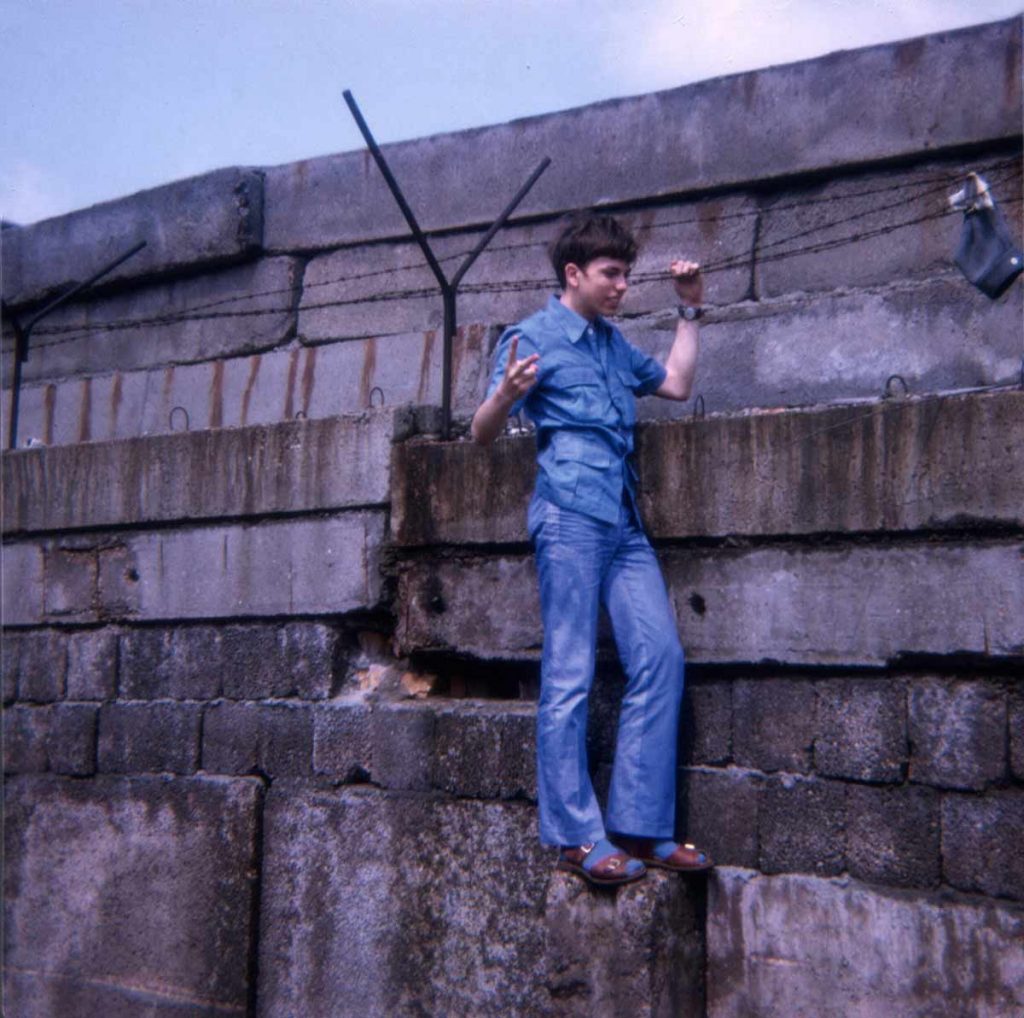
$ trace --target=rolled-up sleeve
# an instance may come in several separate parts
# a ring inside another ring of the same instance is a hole
[[[638,377],[640,383],[634,391],[637,396],[644,396],[655,392],[663,383],[667,375],[665,367],[652,357],[626,341],[629,350],[631,371]]]

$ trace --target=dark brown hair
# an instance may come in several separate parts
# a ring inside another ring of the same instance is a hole
[[[619,259],[631,265],[635,261],[638,249],[636,241],[630,231],[612,216],[585,212],[572,216],[549,246],[549,255],[560,285],[563,289],[566,285],[565,266],[571,263],[583,268],[595,258],[604,257]]]

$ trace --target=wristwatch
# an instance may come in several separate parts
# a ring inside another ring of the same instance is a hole
[[[703,315],[703,308],[686,305],[678,305],[678,314],[680,318],[686,321],[695,321],[700,319]]]

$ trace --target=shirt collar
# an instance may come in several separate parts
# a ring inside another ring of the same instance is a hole
[[[593,324],[598,333],[606,327],[604,321],[599,315],[592,324],[587,320],[562,303],[557,295],[551,295],[548,302],[548,310],[563,329],[572,343],[576,343],[583,337],[588,327]]]

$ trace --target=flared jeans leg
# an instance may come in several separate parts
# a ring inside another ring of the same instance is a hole
[[[670,838],[674,836],[677,751],[684,673],[684,657],[677,631],[676,619],[654,551],[642,530],[630,519],[604,576],[601,595],[608,612],[627,683],[621,705],[615,754],[606,815],[607,830],[643,838]]]
[[[550,845],[576,845],[601,839],[607,829],[589,776],[586,746],[588,699],[594,676],[599,605],[606,604],[628,682],[623,698],[608,810],[607,830],[647,837],[671,837],[674,820],[676,746],[683,677],[683,657],[668,596],[654,552],[631,512],[624,507],[619,524],[608,524],[536,498],[530,511],[530,528],[535,546],[544,637],[537,731],[538,800],[541,841]]]

